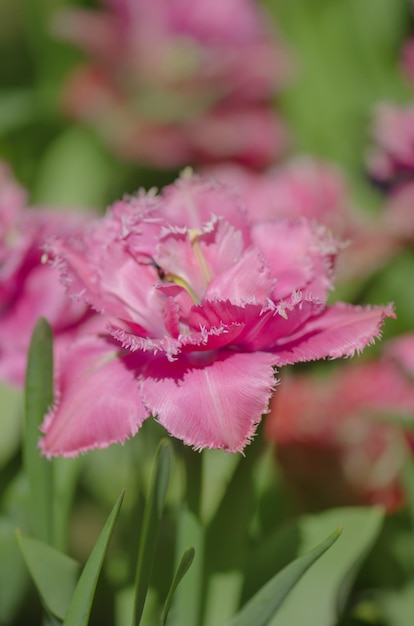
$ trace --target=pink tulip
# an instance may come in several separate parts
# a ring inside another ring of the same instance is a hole
[[[400,474],[406,453],[406,442],[397,422],[392,425],[392,416],[412,419],[414,415],[414,387],[406,371],[401,369],[410,354],[410,367],[414,362],[414,346],[412,337],[405,337],[391,342],[383,358],[378,361],[349,364],[328,376],[319,377],[306,375],[285,377],[274,397],[266,424],[266,437],[276,442],[276,453],[287,482],[306,506],[333,506],[353,504],[383,504],[390,512],[401,505],[402,499]]]
[[[273,161],[286,145],[286,134],[273,110],[272,96],[286,76],[287,56],[268,24],[268,19],[254,0],[230,0],[226,2],[194,0],[107,0],[102,11],[70,10],[60,11],[55,22],[55,30],[59,35],[84,49],[90,60],[75,71],[66,84],[63,97],[64,105],[69,114],[93,126],[106,142],[122,157],[158,167],[176,167],[192,162],[208,162],[226,159],[237,160],[247,165],[260,168]]]
[[[338,166],[308,157],[300,156],[262,172],[256,172],[236,164],[227,163],[204,167],[201,171],[236,189],[243,197],[250,219],[256,221],[285,217],[291,219],[299,219],[304,217],[313,222],[322,224],[343,240],[343,249],[338,260],[336,275],[339,282],[350,281],[366,276],[379,269],[401,246],[397,236],[396,218],[390,225],[391,211],[387,210],[373,218],[357,209],[353,204],[344,173]],[[398,229],[407,236],[407,222]]]
[[[84,220],[78,216],[28,208],[26,204],[26,193],[15,181],[7,167],[0,163],[0,379],[19,386],[23,384],[25,372],[28,347],[34,326],[40,316],[46,317],[51,324],[55,335],[62,339],[71,337],[80,322],[87,317],[85,304],[69,301],[55,271],[51,266],[42,262],[42,245],[46,239],[53,234],[74,233],[82,228]]]
[[[274,368],[302,361],[349,356],[361,350],[379,334],[384,318],[394,316],[392,306],[363,308],[344,304],[326,305],[338,243],[321,227],[304,220],[273,219],[252,222],[239,195],[220,184],[184,173],[174,185],[167,186],[159,196],[153,191],[117,202],[99,224],[93,224],[81,240],[62,237],[51,240],[47,253],[54,258],[69,292],[96,309],[105,321],[107,332],[82,337],[57,359],[55,406],[44,421],[43,454],[72,456],[89,449],[121,442],[137,432],[144,420],[152,414],[173,436],[196,448],[223,448],[232,452],[241,451],[252,438],[262,414],[266,412],[275,385]]]
[[[414,171],[414,105],[404,107],[389,103],[384,103],[377,106],[374,117],[372,133],[376,144],[368,157],[368,165],[373,175],[380,181],[397,188],[412,180]]]

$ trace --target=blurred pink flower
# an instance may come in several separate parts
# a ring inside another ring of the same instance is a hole
[[[374,146],[368,156],[368,165],[372,174],[376,180],[383,184],[389,193],[383,210],[380,215],[380,229],[388,240],[388,247],[391,254],[396,252],[406,245],[411,246],[414,240],[414,104],[405,107],[392,104],[384,104],[377,107],[374,117],[373,130]]]
[[[372,133],[375,143],[368,157],[368,167],[375,178],[394,189],[402,186],[407,182],[412,182],[414,170],[414,105],[402,106],[391,103],[382,103],[375,109],[372,129]]]
[[[58,358],[55,405],[44,421],[41,449],[48,456],[59,455],[70,456],[89,449],[119,442],[136,433],[145,418],[152,414],[174,436],[198,449],[209,447],[240,451],[249,442],[274,390],[274,367],[315,359],[351,356],[378,337],[384,317],[394,317],[392,306],[365,308],[342,304],[326,305],[338,245],[323,227],[310,224],[307,220],[250,220],[239,195],[219,184],[184,173],[174,185],[167,186],[160,195],[142,192],[115,204],[100,224],[92,226],[82,241],[59,237],[50,243],[49,253],[55,260],[70,293],[76,294],[102,314],[108,332],[82,337]]]
[[[401,61],[402,69],[408,81],[412,85],[414,85],[414,39],[409,39],[404,46],[402,52],[402,56]]]
[[[262,173],[256,172],[235,164],[226,163],[204,167],[202,172],[232,187],[242,196],[251,220],[255,221],[285,217],[291,219],[306,218],[311,221],[324,224],[337,236],[345,236],[351,219],[349,212],[350,201],[345,179],[340,169],[334,165],[308,157],[295,157],[279,166],[274,166]]]
[[[395,239],[396,229],[390,229],[387,212],[373,218],[353,205],[344,172],[337,165],[308,157],[300,156],[262,172],[256,172],[236,164],[221,164],[203,167],[202,172],[212,176],[219,181],[232,186],[240,195],[245,203],[250,219],[254,221],[258,220],[280,218],[299,219],[304,217],[313,222],[322,224],[331,230],[333,234],[343,240],[343,248],[339,256],[336,271],[336,278],[338,282],[354,280],[370,274],[386,263],[389,258],[400,246]]]
[[[59,35],[79,46],[89,55],[91,61],[74,71],[65,88],[64,105],[69,113],[93,126],[110,146],[123,157],[159,167],[176,167],[187,163],[233,159],[254,167],[262,167],[274,160],[286,144],[285,131],[274,113],[271,98],[286,74],[287,56],[268,24],[268,18],[254,0],[231,0],[227,2],[192,0],[105,0],[106,8],[100,11],[66,9],[58,13],[54,28]]]
[[[26,193],[15,181],[6,165],[0,163],[0,379],[16,385],[22,385],[24,380],[28,346],[34,326],[40,316],[46,317],[51,324],[56,337],[70,337],[79,323],[86,318],[86,305],[69,301],[52,267],[41,262],[42,253],[41,246],[45,239],[53,234],[72,232],[80,229],[84,220],[78,216],[28,208],[26,204]]]
[[[406,442],[398,421],[392,425],[392,416],[414,419],[414,386],[404,362],[408,355],[412,366],[414,362],[414,337],[407,336],[391,342],[381,360],[346,365],[330,374],[318,378],[314,375],[286,376],[274,397],[266,423],[267,438],[276,442],[276,454],[287,482],[306,506],[322,507],[355,504],[383,504],[390,512],[402,504],[400,473],[406,452]]]
[[[414,376],[414,333],[407,333],[390,342],[387,351],[387,356],[391,359],[395,360],[400,367],[402,367],[406,375],[412,379]]]

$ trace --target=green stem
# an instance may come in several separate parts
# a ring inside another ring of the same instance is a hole
[[[182,626],[191,626],[202,623],[201,618],[204,582],[204,570],[205,532],[201,520],[202,476],[202,454],[192,451],[189,447],[182,446],[181,453],[186,467],[186,498],[180,512],[178,524],[177,551],[177,561],[186,549],[193,545],[195,552],[195,558],[191,569],[178,588],[176,594],[176,610],[179,617],[178,622]]]

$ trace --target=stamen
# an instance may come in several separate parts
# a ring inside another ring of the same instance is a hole
[[[206,285],[211,281],[212,277],[211,273],[204,255],[202,251],[199,239],[201,232],[197,229],[189,229],[189,236],[192,248],[195,256],[200,268],[202,276],[204,280]]]
[[[172,282],[185,289],[195,304],[199,304],[199,300],[190,285],[181,277],[174,274],[169,273],[165,274],[164,281]]]

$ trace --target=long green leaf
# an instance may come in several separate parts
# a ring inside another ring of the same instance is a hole
[[[192,547],[185,551],[181,559],[170,588],[162,611],[161,618],[160,622],[161,626],[165,626],[168,614],[175,591],[183,578],[189,569],[194,559],[195,551]]]
[[[231,621],[229,626],[265,626],[275,613],[285,598],[292,589],[313,563],[333,545],[343,530],[339,528],[327,538],[327,539],[310,552],[296,559],[273,577],[266,585],[264,585]]]
[[[87,626],[95,592],[104,557],[106,553],[114,527],[118,518],[124,495],[124,492],[122,492],[112,510],[82,572],[71,601],[63,626]]]
[[[29,581],[29,576],[23,559],[19,551],[19,548],[15,539],[15,522],[4,515],[0,515],[0,625],[15,623],[15,617],[21,607],[22,600]]]
[[[16,531],[17,538],[20,549],[33,580],[45,606],[53,615],[63,620],[67,612],[76,584],[80,568],[79,563],[48,545],[42,542],[24,535],[20,531]]]
[[[25,428],[23,444],[24,464],[30,487],[30,507],[31,529],[34,536],[48,543],[52,542],[53,532],[52,508],[53,498],[53,464],[40,455],[38,443],[40,433],[39,428],[45,414],[53,402],[53,359],[52,332],[48,323],[43,317],[38,322],[33,333],[29,351],[26,376],[25,397]]]
[[[379,507],[349,507],[333,509],[317,514],[303,516],[299,523],[301,542],[301,550],[306,551],[324,534],[328,533],[330,528],[340,525],[344,526],[341,541],[334,546],[325,557],[315,564],[305,578],[301,580],[286,600],[275,618],[269,625],[286,626],[305,623],[309,616],[309,606],[312,606],[312,618],[317,626],[330,626],[338,620],[348,599],[350,588],[363,561],[370,550],[380,531],[384,517],[384,511]]]
[[[134,619],[133,624],[137,626],[140,622],[144,608],[155,551],[158,540],[159,531],[169,482],[172,460],[172,452],[171,445],[168,440],[162,440],[157,451],[154,463],[151,485],[145,510],[137,563],[135,583]]]

